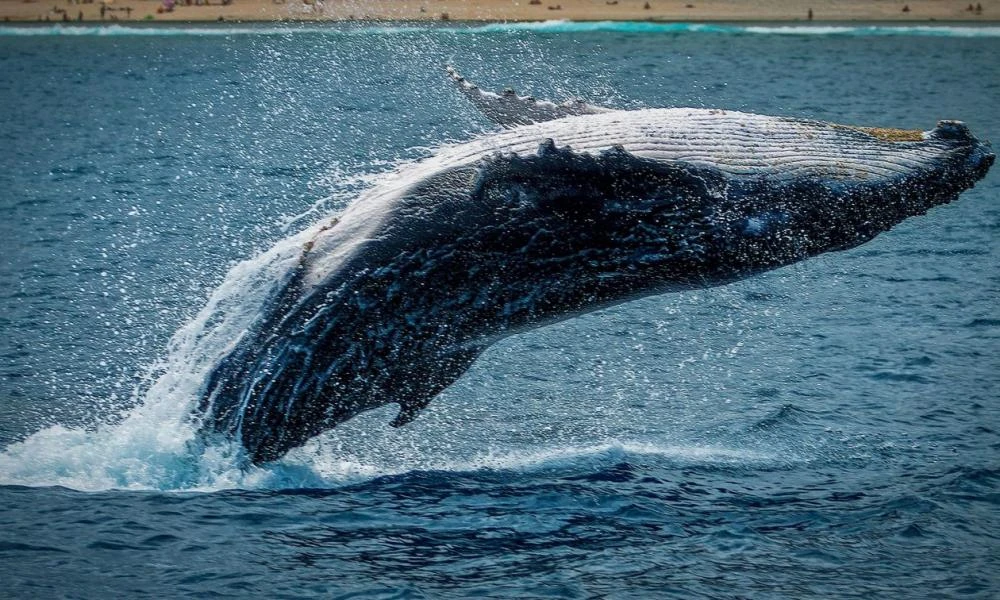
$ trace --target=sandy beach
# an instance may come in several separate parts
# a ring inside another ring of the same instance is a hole
[[[931,21],[994,22],[1000,17],[1000,0],[868,0],[775,0],[771,1],[719,0],[493,0],[475,2],[460,0],[383,1],[333,0],[103,0],[0,0],[0,21],[19,22],[88,22],[169,21],[174,22],[372,20],[531,21],[563,19],[581,21],[619,20],[687,22],[800,21],[840,22],[847,21],[887,22],[927,22]]]

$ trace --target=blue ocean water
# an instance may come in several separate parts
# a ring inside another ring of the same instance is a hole
[[[211,349],[232,337],[294,233],[339,210],[393,166],[492,128],[448,83],[442,65],[452,63],[473,81],[553,99],[578,97],[615,107],[705,106],[867,125],[929,129],[941,118],[964,119],[980,138],[1000,140],[1000,29],[993,27],[755,27],[553,22],[525,25],[69,28],[0,26],[0,589],[6,597],[587,597],[608,598],[995,597],[1000,594],[1000,271],[1000,175],[995,171],[956,203],[933,210],[854,250],[825,256],[723,288],[649,298],[507,339],[491,349],[411,425],[390,429],[394,406],[362,415],[274,465],[245,471],[231,465],[225,447],[191,455],[188,416]]]

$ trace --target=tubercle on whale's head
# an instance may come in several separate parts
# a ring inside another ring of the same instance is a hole
[[[955,144],[955,150],[960,156],[960,162],[956,167],[964,172],[972,183],[984,177],[995,161],[995,154],[989,141],[981,141],[974,136],[968,126],[963,121],[948,120],[938,121],[936,128],[924,134],[926,139],[945,141]]]
[[[927,137],[940,139],[966,141],[976,141],[975,137],[964,122],[956,120],[940,120],[935,128],[927,133]]]

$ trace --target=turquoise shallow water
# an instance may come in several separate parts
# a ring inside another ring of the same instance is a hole
[[[203,335],[223,316],[240,313],[270,272],[266,250],[321,217],[340,210],[391,166],[491,128],[449,85],[441,66],[452,62],[474,81],[554,99],[577,97],[617,107],[705,106],[872,125],[930,129],[939,118],[962,118],[980,138],[1000,140],[1000,37],[995,28],[746,27],[555,23],[538,25],[348,27],[0,28],[0,507],[0,579],[9,597],[203,596],[332,597],[995,597],[998,593],[1000,321],[1000,178],[995,171],[958,202],[909,221],[856,250],[825,256],[725,288],[645,299],[506,340],[491,349],[416,421],[399,431],[387,427],[393,408],[364,415],[276,465],[244,472],[232,467],[223,448],[194,458],[185,445]]]

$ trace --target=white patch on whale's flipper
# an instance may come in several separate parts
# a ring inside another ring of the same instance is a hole
[[[482,90],[464,78],[453,67],[448,66],[447,71],[460,90],[486,117],[505,128],[553,120],[568,116],[594,114],[612,112],[613,109],[592,105],[579,100],[573,100],[558,104],[550,101],[538,100],[529,96],[518,96],[513,90],[508,89],[499,94]]]

